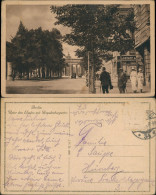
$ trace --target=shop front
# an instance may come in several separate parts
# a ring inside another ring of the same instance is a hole
[[[117,64],[117,75],[119,72],[120,68],[123,68],[123,70],[127,75],[129,78],[132,68],[132,67],[136,69],[137,70],[136,56],[134,55],[123,55],[121,56],[117,56],[116,61],[115,59],[114,63]]]

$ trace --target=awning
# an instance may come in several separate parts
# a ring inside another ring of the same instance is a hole
[[[141,46],[147,41],[151,38],[150,37],[149,35],[147,38],[141,40],[141,42],[135,46],[135,50],[136,49]]]

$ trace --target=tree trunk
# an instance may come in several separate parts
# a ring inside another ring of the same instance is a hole
[[[42,78],[45,79],[45,69],[43,67],[41,73],[42,71]]]
[[[63,77],[62,76],[62,71],[60,63],[59,64],[59,78]]]
[[[19,74],[20,80],[22,79],[23,75],[22,69]]]
[[[96,94],[95,81],[95,65],[94,58],[94,54],[93,41],[92,44],[92,58],[93,62],[91,68],[91,79],[90,83],[91,81],[90,86],[90,92],[94,94],[95,92]]]
[[[49,80],[50,76],[50,70],[51,69],[47,68],[46,78],[48,78]]]
[[[38,69],[38,74],[39,78],[41,78],[40,69],[40,65]]]
[[[54,71],[52,71],[52,77],[54,80]]]
[[[90,88],[90,92],[92,93],[96,93],[95,84],[95,67],[94,62],[91,67],[90,74],[90,86],[89,84]]]
[[[120,51],[120,68],[123,68],[122,63],[122,56]]]
[[[27,80],[29,80],[29,69],[27,69]]]
[[[51,78],[51,67],[50,69],[49,72],[50,70],[49,74],[50,80]]]

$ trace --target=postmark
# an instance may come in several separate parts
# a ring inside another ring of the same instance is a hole
[[[142,140],[147,140],[155,137],[156,135],[156,114],[155,112],[150,110],[146,110],[146,114],[147,116],[146,120],[148,121],[148,124],[146,129],[142,131],[141,130],[137,131],[137,130],[131,132],[136,136],[136,137]]]

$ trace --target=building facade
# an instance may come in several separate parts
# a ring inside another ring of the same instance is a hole
[[[65,61],[67,65],[63,70],[62,72],[62,76],[66,76],[69,77],[67,76],[71,77],[74,72],[76,75],[76,77],[83,76],[85,73],[85,71],[82,65],[81,64],[81,59],[77,59],[71,58],[70,54],[68,54],[68,57],[67,55]]]
[[[115,71],[118,75],[120,68],[123,68],[123,71],[126,72],[127,76],[131,76],[130,75],[132,68],[132,67],[137,68],[136,62],[136,58],[135,51],[130,51],[128,52],[124,55],[119,55],[121,54],[115,55],[113,57],[113,63],[114,67],[117,67],[114,69],[114,73]]]
[[[151,72],[150,63],[150,5],[146,4],[142,4],[140,5],[134,5],[134,10],[136,26],[135,37],[135,43],[136,55],[136,59],[138,67],[142,67],[144,74],[144,84],[148,86],[150,85],[150,80],[151,80],[150,76]]]
[[[139,67],[141,67],[143,71],[144,75],[144,85],[150,86],[151,77],[150,56],[150,5],[148,4],[137,4],[133,6],[134,12],[135,17],[134,18],[136,25],[136,29],[134,35],[135,42],[135,46],[134,51],[130,51],[125,54],[127,55],[121,55],[117,52],[113,52],[113,60],[110,60],[112,61],[105,64],[106,66],[111,64],[111,68],[109,68],[111,74],[114,81],[117,77],[119,69],[122,68],[127,74],[129,77],[132,67],[135,67],[138,71]],[[120,14],[123,15],[127,13],[125,11],[129,9],[129,7],[125,7],[127,8],[121,6],[120,9]]]
[[[132,67],[137,68],[136,61],[136,56],[134,51],[132,52],[127,52],[126,55],[120,55],[120,53],[118,52],[113,52],[113,59],[107,62],[104,62],[103,65],[110,74],[112,81],[112,82],[117,83],[118,79],[118,75],[120,68],[123,68],[123,70],[127,75],[128,79],[130,76],[130,72],[131,74]]]

